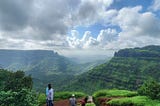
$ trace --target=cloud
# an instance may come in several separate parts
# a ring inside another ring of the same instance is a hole
[[[112,29],[108,28],[110,29],[101,30],[97,38],[97,41],[103,46],[107,44],[109,42],[116,40],[118,33],[115,29]]]
[[[82,0],[81,2],[75,11],[73,12],[72,17],[72,21],[73,25],[77,26],[75,25],[79,24],[77,25],[86,25],[86,26],[95,24],[97,22],[103,20],[102,18],[106,10],[114,1],[115,0],[95,0],[97,1],[93,0]]]
[[[114,3],[114,0],[44,0],[16,0],[12,1],[8,0],[1,0],[0,3],[0,48],[36,49],[44,49],[65,48],[70,50],[70,48],[77,49],[91,49],[95,50],[106,49],[118,49],[128,47],[133,47],[146,45],[151,44],[159,44],[160,30],[160,19],[156,16],[156,12],[160,9],[159,4],[159,0],[154,0],[153,4],[151,9],[155,11],[154,13],[150,11],[146,12],[142,11],[143,6],[130,7],[126,7],[119,9],[121,10],[108,8]],[[82,35],[76,30],[72,30],[70,35],[67,34],[70,29],[76,29],[77,26],[91,26],[96,24],[100,24],[105,27],[105,29],[101,29],[97,37],[93,37],[91,31],[87,31]]]
[[[152,6],[151,6],[148,8],[154,10],[152,11],[156,11],[160,10],[160,0],[154,0]]]
[[[141,12],[142,8],[142,6],[137,6],[135,7],[125,7],[117,11],[117,15],[116,16],[112,18],[111,23],[112,24],[117,26],[120,27],[121,31],[119,32],[118,33],[117,39],[110,41],[112,42],[107,43],[104,48],[109,49],[118,49],[132,47],[138,47],[147,45],[160,44],[159,41],[160,41],[159,36],[160,38],[159,32],[160,34],[160,22],[159,18],[156,17],[155,14],[154,14],[150,12]]]
[[[143,36],[160,37],[159,35],[160,31],[160,20],[157,18],[156,17],[153,13],[149,12],[140,13],[140,12],[142,9],[142,7],[140,6],[135,6],[137,7],[129,8],[123,8],[119,11],[117,16],[116,16],[113,21],[115,25],[116,24],[120,27],[122,31],[121,31],[119,35],[122,39],[122,37],[128,39],[126,38],[134,37]]]
[[[107,23],[109,24],[120,28],[119,32],[115,29],[110,28],[104,29],[102,29],[95,39],[94,37],[93,37],[90,31],[86,31],[81,39],[80,39],[77,37],[76,37],[78,35],[78,31],[74,30],[74,34],[70,37],[67,39],[71,39],[67,41],[69,43],[69,47],[73,48],[90,49],[98,48],[101,49],[119,49],[128,47],[132,47],[143,46],[151,44],[159,44],[159,40],[158,40],[160,36],[159,34],[160,32],[160,21],[153,13],[149,12],[141,12],[142,8],[142,6],[137,6],[135,7],[126,7],[119,10],[110,10],[106,11],[106,13],[108,12],[114,14]],[[73,36],[73,35],[77,35],[75,36]],[[155,43],[154,41],[155,38]]]
[[[66,39],[68,30],[72,28],[73,27],[78,26],[84,24],[88,25],[92,25],[99,20],[100,14],[101,13],[113,3],[113,0],[96,0],[98,1],[92,0],[45,0],[47,1],[39,0],[27,0],[29,1],[21,0],[17,0],[13,1],[7,0],[4,0],[0,1],[0,29],[1,35],[3,38],[7,37],[7,38],[23,40],[33,40],[39,42],[39,41],[52,40],[55,42],[61,42],[61,44],[67,43],[63,40]]]
[[[1,0],[0,3],[0,30],[8,30],[6,31],[15,30],[19,30],[25,27],[28,23],[30,15],[30,13],[32,6],[32,0],[24,1],[26,0],[17,0],[13,1],[9,0]]]
[[[103,48],[108,43],[113,41],[116,40],[118,34],[116,30],[114,29],[112,29],[108,28],[110,29],[105,29],[100,31],[100,32],[97,36],[97,38],[94,38],[91,33],[90,31],[86,31],[83,36],[83,37],[79,39],[79,38],[76,37],[78,33],[78,31],[74,30],[71,31],[72,35],[72,36],[67,38],[68,46],[72,48],[88,49],[99,48]]]

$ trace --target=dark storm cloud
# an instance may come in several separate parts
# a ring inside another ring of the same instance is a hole
[[[30,11],[32,7],[32,1],[30,0],[0,0],[0,30],[15,30],[23,28],[28,24],[29,19],[30,15]]]
[[[87,3],[83,3],[80,8],[79,11],[79,16],[80,20],[87,18],[90,19],[92,18],[90,17],[94,18],[95,16],[96,13],[97,15],[97,8],[94,4],[90,2],[85,2]]]
[[[3,32],[3,37],[5,36],[18,39],[18,38],[23,39],[27,39],[42,40],[51,39],[55,40],[59,37],[64,37],[71,26],[68,22],[69,18],[70,15],[71,17],[71,12],[78,6],[81,1],[79,0],[43,0],[0,0],[0,32]]]

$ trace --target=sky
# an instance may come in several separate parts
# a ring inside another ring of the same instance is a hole
[[[141,47],[149,45],[160,45],[160,0],[0,0],[0,49],[24,49],[22,50],[39,49],[52,50],[56,51],[61,54],[67,56],[87,55],[100,56],[106,55],[110,56],[113,55],[114,51],[125,48]]]

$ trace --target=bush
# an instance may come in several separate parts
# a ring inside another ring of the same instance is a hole
[[[85,106],[97,106],[93,103],[86,103]]]
[[[40,93],[38,97],[38,103],[40,106],[46,103],[46,95],[44,93]]]
[[[0,102],[1,106],[37,106],[38,104],[37,100],[36,96],[37,97],[35,93],[30,91],[26,89],[22,89],[20,92],[16,92],[8,91],[4,92],[6,91],[1,91],[0,94]]]
[[[152,99],[159,99],[160,97],[160,84],[154,80],[152,79],[147,80],[138,90],[138,92],[140,95],[144,95],[150,97]]]

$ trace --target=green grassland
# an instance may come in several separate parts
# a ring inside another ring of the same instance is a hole
[[[151,97],[146,96],[142,96],[138,94],[139,93],[135,91],[121,90],[114,89],[112,90],[104,90],[96,91],[93,95],[95,99],[96,104],[99,105],[98,100],[98,98],[113,98],[109,101],[106,101],[106,104],[109,104],[111,106],[160,106],[160,100],[154,100],[149,98]]]
[[[151,100],[149,97],[145,96],[136,96],[132,97],[128,97],[116,99],[114,99],[106,103],[109,104],[111,106],[131,106],[129,105],[136,106],[160,106],[160,101],[156,100]]]

